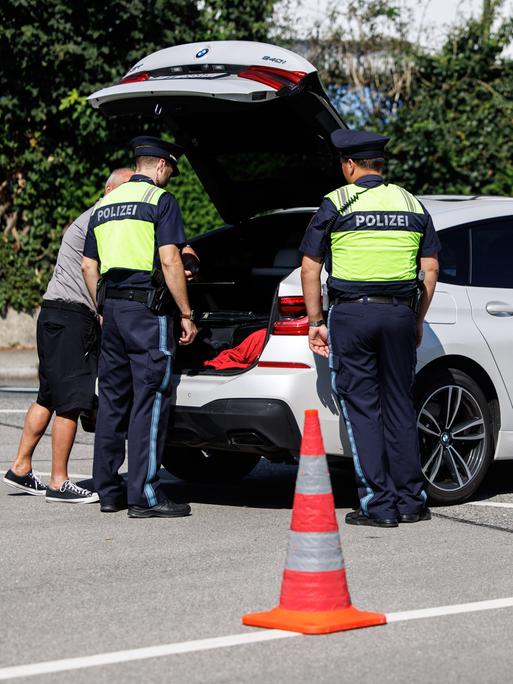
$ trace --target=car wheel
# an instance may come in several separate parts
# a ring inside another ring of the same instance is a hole
[[[185,481],[198,482],[214,482],[218,483],[237,480],[249,474],[260,460],[260,456],[256,455],[218,450],[206,450],[195,448],[167,446],[163,460],[163,467],[175,476]]]
[[[425,378],[416,389],[417,425],[422,467],[431,501],[443,504],[461,503],[477,490],[484,478],[493,458],[494,448],[494,438],[488,401],[477,383],[467,373],[454,369],[447,369]]]

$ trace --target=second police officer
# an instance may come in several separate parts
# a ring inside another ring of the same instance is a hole
[[[302,283],[310,325],[309,340],[312,351],[329,358],[334,392],[338,396],[345,421],[355,467],[360,507],[346,516],[347,524],[396,527],[399,522],[409,523],[430,519],[422,477],[413,397],[416,351],[422,337],[423,321],[432,298],[437,279],[439,242],[429,213],[414,196],[401,187],[386,182],[381,173],[388,139],[370,132],[338,129],[330,137],[341,158],[341,168],[347,184],[327,195],[306,231],[300,249],[303,253]],[[323,261],[327,268],[330,305],[327,326],[323,319],[320,278]]]
[[[102,343],[99,364],[99,402],[94,451],[93,476],[95,488],[99,495],[102,512],[114,512],[128,506],[128,517],[182,517],[190,514],[190,505],[172,502],[161,491],[158,473],[161,462],[170,408],[173,339],[172,318],[165,302],[167,290],[171,293],[180,316],[181,330],[179,345],[189,345],[197,333],[187,295],[186,280],[180,249],[186,243],[182,218],[176,199],[163,189],[171,177],[179,174],[177,159],[183,152],[182,147],[148,136],[141,136],[131,141],[135,156],[136,172],[129,181],[98,203],[91,217],[84,252],[83,271],[90,293],[95,294],[100,272],[102,277],[103,315]],[[118,472],[124,460],[126,434],[128,438],[128,489]]]

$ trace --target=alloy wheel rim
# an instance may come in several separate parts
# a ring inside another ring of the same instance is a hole
[[[479,471],[486,454],[487,440],[483,414],[475,397],[466,389],[457,385],[444,385],[433,392],[424,402],[418,414],[417,423],[422,469],[425,478],[435,488],[444,492],[454,492],[462,489],[470,483]]]

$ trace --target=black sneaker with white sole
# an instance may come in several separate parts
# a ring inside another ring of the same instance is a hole
[[[91,491],[85,488],[80,487],[69,480],[66,480],[61,486],[59,490],[54,490],[47,486],[46,495],[46,502],[71,503],[94,503],[99,501],[99,497],[97,493]]]
[[[20,476],[16,475],[10,468],[4,476],[3,481],[5,484],[11,487],[16,488],[32,495],[45,495],[47,488],[33,470],[29,471],[26,475]]]

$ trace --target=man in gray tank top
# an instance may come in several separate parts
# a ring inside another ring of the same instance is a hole
[[[93,208],[91,207],[81,214],[66,230],[63,236],[56,264],[53,275],[43,296],[43,300],[54,301],[63,301],[80,303],[95,311],[95,306],[87,290],[81,271],[76,266],[80,262],[89,220]]]
[[[28,410],[16,459],[3,478],[5,484],[35,495],[46,495],[46,502],[87,503],[98,501],[97,494],[78,486],[68,479],[68,461],[75,437],[80,412],[94,408],[97,367],[97,347],[98,323],[95,307],[84,282],[81,269],[84,244],[91,212],[92,207],[75,219],[63,236],[54,272],[45,294],[37,324],[37,342],[39,361],[39,390],[37,399]],[[52,429],[52,471],[48,486],[43,485],[32,469],[32,454],[46,430],[54,412],[56,415]],[[105,195],[129,179],[133,172],[128,169],[116,169],[105,184]]]

